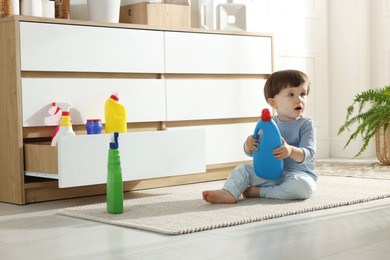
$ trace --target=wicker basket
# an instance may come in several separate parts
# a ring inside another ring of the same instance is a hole
[[[378,159],[381,163],[386,165],[390,165],[390,127],[387,127],[386,131],[384,131],[384,127],[380,128],[376,134],[375,138],[376,144],[376,154]]]

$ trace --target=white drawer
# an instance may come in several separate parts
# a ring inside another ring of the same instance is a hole
[[[257,122],[253,123],[231,124],[214,125],[191,127],[169,128],[168,131],[183,131],[183,129],[202,129],[205,131],[206,141],[206,165],[220,164],[245,161],[253,159],[244,153],[243,148],[244,143],[247,137],[253,133]]]
[[[262,108],[269,107],[265,100],[263,93],[264,80],[248,79],[232,79],[220,80],[166,80],[167,102],[167,121],[186,120],[211,119],[250,117],[260,116]]]
[[[218,73],[225,74],[272,74],[272,38],[264,36],[248,36],[192,33],[166,32],[165,37],[166,63],[166,73],[191,73],[214,74]]]
[[[197,173],[202,173],[206,171],[205,160],[205,134],[203,129],[187,129],[178,131],[134,132],[119,135],[119,146],[123,181],[137,180]],[[60,188],[99,184],[106,183],[107,173],[107,164],[110,135],[105,134],[99,135],[88,135],[64,136],[60,138],[58,146],[58,176],[55,172],[46,174],[38,172],[35,166],[30,169],[26,165],[26,175],[32,176],[49,177],[58,177]],[[25,154],[32,154],[35,160],[40,157],[30,151]],[[49,155],[41,154],[41,157],[49,158]],[[29,149],[35,146],[25,146]],[[27,162],[31,158],[26,158]]]
[[[118,28],[109,28],[89,26],[79,26],[55,24],[48,24],[28,22],[20,22],[21,69],[25,71],[59,71],[82,72],[127,72],[160,73],[164,72],[164,48],[163,31],[142,30]]]
[[[71,115],[73,124],[85,124],[87,119],[96,118],[100,118],[104,123],[104,107],[106,100],[112,93],[117,92],[119,95],[119,102],[125,106],[127,111],[127,118],[128,122],[166,121],[165,86],[164,80],[154,79],[97,79],[63,78],[22,78],[22,95],[23,127],[33,126],[54,125],[50,120],[49,110],[52,102],[67,102],[72,104]]]

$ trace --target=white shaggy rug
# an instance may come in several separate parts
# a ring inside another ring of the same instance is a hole
[[[291,215],[349,205],[390,197],[390,180],[363,178],[355,178],[336,176],[330,176],[320,175],[316,192],[310,199],[305,200],[287,201],[264,199],[242,199],[235,205],[216,205],[205,203],[202,199],[201,191],[196,191],[189,193],[182,193],[126,200],[124,206],[124,214],[113,215],[106,212],[106,204],[104,203],[62,209],[58,214],[116,225],[146,230],[165,234],[176,235],[208,230],[213,229],[243,224]]]

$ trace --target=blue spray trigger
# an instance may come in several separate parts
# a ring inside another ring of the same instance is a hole
[[[118,149],[119,147],[118,139],[119,137],[119,133],[117,132],[115,132],[111,134],[110,150],[111,149]]]

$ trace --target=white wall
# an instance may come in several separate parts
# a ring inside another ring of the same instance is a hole
[[[307,115],[313,118],[317,122],[318,144],[318,158],[329,157],[350,158],[355,155],[362,145],[361,139],[352,142],[348,147],[343,149],[351,133],[338,134],[338,130],[345,120],[347,106],[351,104],[354,96],[359,92],[372,88],[379,88],[390,84],[390,0],[280,0],[251,0],[246,1],[251,7],[248,13],[248,30],[263,32],[272,32],[275,36],[275,69],[294,68],[300,69],[306,72],[312,80],[314,90],[310,97]],[[374,145],[373,143],[361,157],[375,157]]]
[[[351,157],[355,155],[362,145],[362,139],[355,140],[347,149],[343,149],[343,146],[349,137],[350,133],[346,133],[339,136],[337,133],[338,127],[344,122],[346,106],[351,104],[353,97],[358,93],[373,88],[380,88],[390,84],[390,29],[390,0],[346,0],[340,1],[334,0],[330,0],[328,5],[329,11],[329,49],[330,57],[329,61],[330,83],[330,94],[331,100],[329,108],[330,114],[335,116],[330,125],[331,153],[332,157]],[[373,141],[362,157],[371,157],[375,156],[375,147]]]
[[[330,0],[328,5],[329,9],[329,45],[330,57],[329,61],[330,83],[329,89],[332,102],[330,103],[329,112],[332,117],[330,124],[330,137],[331,155],[335,157],[350,157],[356,154],[362,144],[362,140],[357,140],[345,149],[343,148],[350,135],[349,131],[338,136],[338,128],[345,121],[346,110],[347,106],[351,104],[352,100],[356,93],[369,89],[371,85],[370,80],[370,22],[369,18],[370,6],[369,0],[346,0],[340,1],[334,0]],[[373,156],[373,147],[371,146],[364,156]]]
[[[382,87],[386,85],[390,85],[390,0],[377,0],[373,1],[370,1],[370,34],[371,44],[370,48],[371,56],[371,83],[374,88]]]

